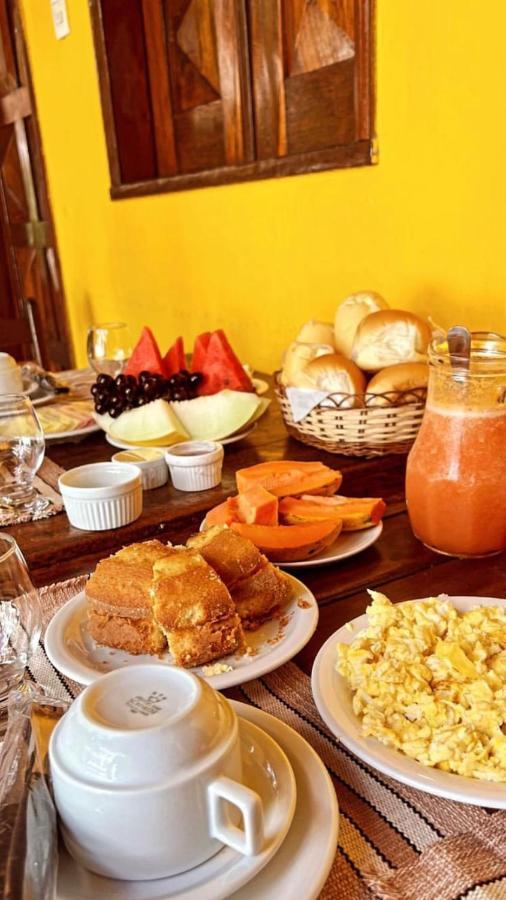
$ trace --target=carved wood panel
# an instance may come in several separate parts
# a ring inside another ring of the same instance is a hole
[[[127,196],[158,190],[171,190],[236,180],[371,162],[371,41],[372,17],[369,0],[91,0],[114,196]]]

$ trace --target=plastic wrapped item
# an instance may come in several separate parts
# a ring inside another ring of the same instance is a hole
[[[0,900],[51,900],[54,896],[57,867],[57,819],[45,770],[45,761],[49,736],[57,721],[65,711],[69,704],[46,697],[37,687],[29,685],[22,691],[13,693],[9,701],[9,720],[0,757]]]

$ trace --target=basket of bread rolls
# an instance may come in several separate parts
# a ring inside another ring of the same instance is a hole
[[[347,297],[338,306],[333,324],[314,320],[306,323],[284,354],[282,367],[275,375],[275,389],[286,427],[291,435],[302,442],[334,453],[369,457],[393,453],[407,453],[420,427],[426,398],[428,375],[427,353],[432,334],[430,325],[422,318],[408,311],[390,308],[385,299],[375,292],[363,291]]]

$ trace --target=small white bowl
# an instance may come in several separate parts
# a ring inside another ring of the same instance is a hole
[[[144,490],[149,490],[157,488],[167,483],[168,479],[168,470],[163,451],[155,448],[138,448],[140,449],[124,450],[115,453],[112,457],[112,461],[121,464],[132,464],[136,466],[140,469],[142,477],[142,485]]]
[[[21,370],[12,356],[3,351],[0,355],[0,394],[19,393],[23,392],[23,382]]]
[[[138,467],[127,463],[104,462],[85,465],[69,470],[58,478],[59,488],[70,523],[81,530],[98,531],[119,528],[137,519],[142,514],[142,477]]]
[[[170,450],[166,451],[165,458],[169,468],[173,484],[176,489],[184,491],[200,491],[212,488],[220,484],[224,454],[224,450],[221,444],[211,441],[188,441],[174,445]]]

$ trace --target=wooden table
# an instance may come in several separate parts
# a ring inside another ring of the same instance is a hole
[[[280,459],[319,460],[344,472],[342,493],[352,496],[382,496],[387,503],[383,535],[373,547],[342,563],[294,571],[314,593],[320,605],[320,621],[314,637],[296,660],[307,673],[319,648],[329,635],[343,623],[363,612],[367,603],[366,587],[380,589],[396,601],[441,593],[506,597],[506,555],[474,560],[459,560],[435,554],[424,547],[412,534],[404,502],[405,457],[395,455],[365,460],[324,453],[288,438],[275,400],[249,438],[226,448],[222,487],[205,492],[184,494],[168,486],[144,493],[144,512],[137,521],[117,531],[85,533],[71,527],[65,513],[40,521],[8,528],[21,547],[29,563],[34,581],[39,586],[90,571],[99,559],[131,542],[155,537],[181,543],[197,529],[206,511],[235,492],[234,474],[237,469],[262,461]],[[66,469],[89,462],[109,460],[114,451],[100,432],[76,444],[48,445],[47,456]]]

